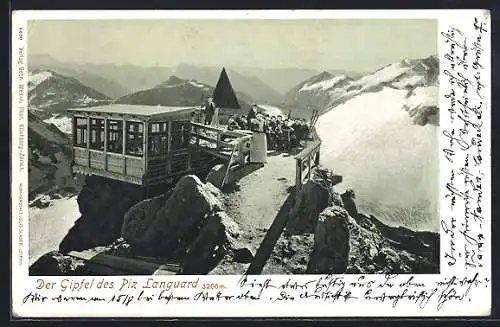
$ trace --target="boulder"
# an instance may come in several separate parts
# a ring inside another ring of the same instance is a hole
[[[219,199],[220,191],[209,183],[203,184],[196,175],[186,175],[178,182],[169,197],[161,197],[151,201],[147,200],[139,203],[130,209],[125,218],[121,230],[121,236],[129,242],[142,248],[151,255],[157,256],[168,257],[179,255],[197,238],[199,232],[209,217],[215,213],[223,210],[222,204]]]
[[[439,234],[430,232],[420,232],[401,227],[388,226],[372,215],[368,215],[358,212],[353,191],[349,189],[342,194],[335,192],[334,187],[328,187],[336,182],[331,178],[332,174],[325,174],[320,178],[321,173],[304,185],[292,210],[285,231],[278,240],[263,270],[263,274],[297,274],[310,273],[327,274],[336,273],[359,274],[416,273],[439,273]]]
[[[305,274],[307,271],[307,267],[311,254],[314,249],[314,234],[308,233],[309,234],[293,235],[287,235],[283,234],[278,240],[274,249],[268,261],[263,269],[262,274]]]
[[[320,214],[316,225],[314,237],[314,249],[311,255],[307,269],[307,273],[316,274],[341,274],[345,272],[348,265],[349,257],[349,241],[350,237],[348,223],[348,213],[343,207],[333,206],[326,209]]]
[[[141,188],[135,185],[130,184],[95,176],[88,176],[85,181],[85,185],[78,195],[77,200],[81,217],[75,221],[74,225],[68,232],[59,245],[59,252],[66,253],[73,250],[78,251],[102,245],[106,245],[117,239],[120,235],[121,227],[124,215],[131,206],[138,202],[144,197]]]
[[[347,211],[352,218],[357,219],[359,214],[356,203],[355,202],[355,194],[353,190],[351,189],[347,189],[344,193],[340,195],[341,197],[342,205]]]
[[[310,180],[303,186],[293,207],[290,213],[290,217],[286,226],[286,233],[291,235],[294,234],[301,234],[314,231],[314,229],[320,213],[327,207],[330,205],[330,190],[324,187],[318,182]]]
[[[122,237],[126,237],[128,239],[135,239],[141,236],[153,222],[157,213],[166,202],[170,196],[170,192],[167,194],[161,195],[150,199],[146,199],[132,206],[125,214],[121,230]]]
[[[238,262],[244,259],[244,255],[248,255],[244,248],[240,247],[238,240],[241,234],[239,227],[225,212],[219,211],[209,216],[203,224],[196,237],[187,248],[184,260],[184,273],[189,274],[206,274],[211,270],[228,254],[233,254],[233,261]],[[245,260],[252,260],[247,258]]]
[[[315,225],[320,213],[327,207],[333,205],[342,206],[342,201],[340,195],[335,191],[334,186],[342,182],[342,175],[336,173],[332,170],[321,167],[317,167],[313,173],[313,178],[305,183],[301,188],[291,211],[289,219],[286,228],[286,233],[291,235],[294,234],[313,233],[315,229]]]

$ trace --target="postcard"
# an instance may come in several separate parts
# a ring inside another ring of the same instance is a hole
[[[384,10],[376,11],[300,10],[200,11],[15,11],[12,16],[12,180],[11,315],[15,318],[112,317],[362,317],[487,316],[491,309],[491,27],[489,10]]]

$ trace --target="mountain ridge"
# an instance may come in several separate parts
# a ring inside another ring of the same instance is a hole
[[[303,81],[288,91],[280,105],[286,109],[294,111],[295,115],[306,118],[311,115],[313,108],[323,113],[348,100],[359,94],[366,92],[376,92],[385,86],[397,89],[402,89],[410,91],[418,87],[426,87],[439,85],[439,64],[437,56],[434,55],[419,59],[405,59],[382,67],[370,73],[356,77],[352,77],[344,74],[336,75],[326,72],[315,75]]]
[[[65,109],[76,107],[85,107],[93,105],[108,103],[111,99],[107,96],[96,90],[83,84],[77,79],[73,77],[62,75],[52,70],[45,70],[41,71],[35,69],[28,72],[28,99],[30,108],[55,113],[63,113]]]

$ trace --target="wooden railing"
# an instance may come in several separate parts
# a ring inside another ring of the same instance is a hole
[[[228,159],[232,152],[235,152],[237,157],[240,151],[243,151],[242,143],[250,140],[251,134],[243,132],[226,130],[222,128],[191,122],[191,139],[190,144],[198,147],[215,155]]]
[[[163,263],[159,260],[155,258],[139,257],[127,257],[95,252],[89,250],[85,250],[80,252],[76,251],[72,251],[67,254],[70,256],[86,262],[86,269],[93,273],[104,275],[174,275],[182,273],[183,268],[181,264],[169,262]]]
[[[311,143],[295,157],[296,163],[296,183],[295,181],[296,189],[296,195],[297,197],[303,185],[312,178],[313,169],[319,166],[321,141],[319,138],[314,137],[312,143]]]

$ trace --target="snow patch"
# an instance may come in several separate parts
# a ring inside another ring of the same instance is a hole
[[[347,78],[345,75],[340,75],[342,76],[337,76],[323,81],[310,84],[308,83],[303,86],[299,91],[299,92],[303,91],[307,91],[316,89],[327,90],[333,87],[338,83],[343,80]]]
[[[409,114],[403,109],[408,100],[406,91],[386,87],[377,92],[359,94],[320,116],[316,126],[318,134],[322,141],[321,156],[322,165],[339,171],[344,177],[343,185],[355,189],[360,208],[363,212],[375,215],[388,224],[405,226],[413,229],[438,230],[439,190],[439,172],[438,127],[430,124],[423,126],[415,124]],[[423,214],[418,217],[418,221],[411,217],[395,221],[394,216],[389,214],[393,208],[423,208]],[[414,96],[416,101],[432,101],[429,97],[430,90],[421,90]],[[380,208],[386,208],[387,215],[383,216],[384,210]]]
[[[362,77],[358,80],[354,82],[350,85],[361,86],[361,90],[365,90],[372,87],[382,83],[390,82],[410,69],[409,67],[405,67],[400,63],[394,63],[387,66],[371,74],[366,75]]]
[[[48,71],[45,71],[36,73],[29,72],[28,76],[29,90],[30,91],[37,87],[40,84],[53,76],[53,73]]]
[[[436,86],[429,86],[427,87],[418,87],[413,90],[410,95],[406,101],[405,106],[410,110],[417,108],[428,107],[438,107],[439,92],[439,88]]]
[[[339,154],[359,139],[366,138],[374,131],[380,128],[389,121],[396,119],[400,116],[407,115],[405,111],[401,110],[405,97],[405,92],[388,88],[385,88],[383,91],[375,93],[368,93],[359,95],[351,99],[344,104],[334,108],[320,117],[316,125],[318,134],[323,141],[322,148],[322,155],[327,157]]]
[[[76,196],[60,199],[54,199],[49,207],[41,209],[36,207],[29,207],[28,211],[29,219],[29,262],[30,266],[34,262],[41,256],[46,253],[53,250],[57,250],[59,244],[62,240],[75,221],[80,215]]]
[[[96,102],[99,101],[95,99],[90,97],[85,94],[84,93],[83,99],[80,101],[84,104],[91,104]]]
[[[201,88],[205,88],[206,86],[200,83],[198,83],[195,81],[189,81],[189,85],[190,84],[196,87]]]
[[[426,81],[425,77],[422,75],[411,75],[409,76],[405,76],[399,80],[392,83],[395,87],[402,89],[408,87],[413,87],[419,85],[423,85]]]
[[[69,117],[57,115],[54,115],[48,119],[45,119],[44,122],[46,123],[55,125],[59,130],[66,134],[71,134],[72,132],[72,119]]]

